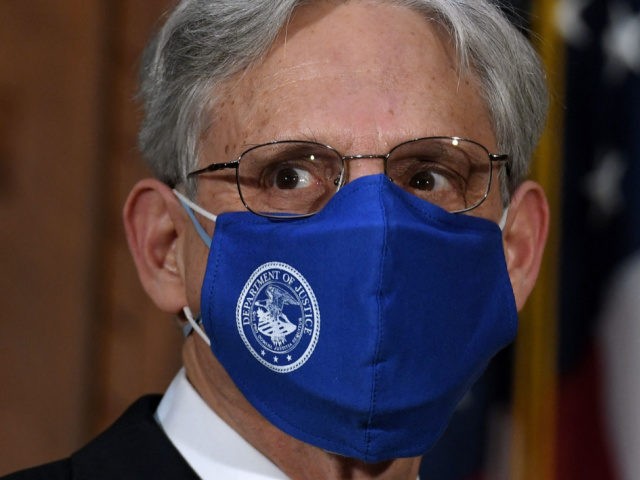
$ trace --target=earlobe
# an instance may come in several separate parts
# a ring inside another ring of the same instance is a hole
[[[128,244],[133,257],[142,286],[153,301],[161,310],[171,313],[177,313],[187,304],[184,280],[180,266],[179,245],[178,241],[180,229],[179,220],[174,212],[176,202],[169,187],[156,179],[144,179],[135,185],[129,195],[123,210],[123,218]]]
[[[516,191],[512,197],[507,222],[504,230],[503,239],[507,265],[518,310],[523,307],[536,281],[539,272],[548,232],[549,220],[549,207],[543,190],[537,183],[530,181],[525,181]]]

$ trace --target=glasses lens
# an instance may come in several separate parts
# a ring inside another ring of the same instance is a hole
[[[491,175],[491,164],[488,152],[481,146],[473,142],[455,138],[429,138],[404,143],[394,149],[387,160],[387,174],[397,185],[420,198],[437,205],[450,212],[454,212],[471,209],[483,201],[488,192]]]
[[[311,142],[285,141],[257,146],[244,153],[239,162],[238,179],[240,194],[247,208],[260,215],[282,217],[313,214],[322,209],[339,187],[342,173],[342,160],[339,154],[330,148],[323,145]]]

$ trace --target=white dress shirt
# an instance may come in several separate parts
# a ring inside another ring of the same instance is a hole
[[[187,379],[184,369],[181,369],[172,382],[160,403],[155,415],[156,419],[174,445],[193,470],[204,480],[284,480],[288,478],[275,465],[245,440],[219,417],[213,410],[208,407]]]

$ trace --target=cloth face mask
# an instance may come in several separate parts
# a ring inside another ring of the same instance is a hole
[[[319,213],[303,219],[274,220],[246,212],[225,213],[216,218],[176,192],[210,250],[201,296],[201,319],[213,353],[251,404],[275,426],[298,439],[331,452],[370,463],[424,454],[442,434],[458,402],[497,352],[513,340],[517,329],[517,312],[505,262],[500,228],[494,222],[466,215],[451,214],[394,186],[383,174],[359,178],[343,187]],[[212,242],[193,215],[192,208],[217,222]]]

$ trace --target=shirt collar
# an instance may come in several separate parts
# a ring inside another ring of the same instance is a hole
[[[187,462],[202,479],[229,480],[235,479],[258,480],[286,480],[287,478],[277,467],[229,426],[211,409],[205,403],[187,379],[184,369],[181,369],[172,382],[160,403],[155,414],[156,419],[170,440]]]

